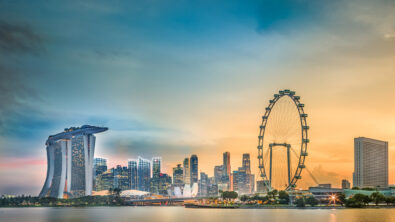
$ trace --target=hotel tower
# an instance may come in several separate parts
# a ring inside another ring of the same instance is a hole
[[[47,163],[48,163],[46,180],[42,189],[39,195],[41,197],[46,197],[65,198],[87,196],[92,194],[93,182],[93,166],[95,146],[95,141],[96,137],[93,134],[106,131],[109,128],[84,125],[84,126],[67,128],[62,132],[58,134],[49,136],[46,142],[47,156]]]
[[[370,187],[374,188],[379,187],[383,188],[388,187],[388,142],[384,141],[377,140],[364,137],[359,137],[354,139],[354,165],[353,182],[353,186],[362,188],[366,187]]]

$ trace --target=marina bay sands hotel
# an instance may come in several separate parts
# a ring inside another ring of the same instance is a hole
[[[67,128],[61,133],[49,136],[46,142],[47,156],[48,165],[45,183],[39,195],[41,197],[48,197],[63,198],[87,196],[92,194],[93,180],[93,162],[95,147],[95,141],[96,137],[92,134],[103,132],[109,129],[106,127],[98,127],[87,125],[82,125],[84,126]]]

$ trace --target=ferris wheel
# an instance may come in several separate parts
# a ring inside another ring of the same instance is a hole
[[[309,142],[308,135],[309,127],[306,120],[308,115],[304,111],[304,104],[300,102],[300,97],[295,95],[295,91],[285,90],[280,90],[278,94],[274,94],[274,98],[269,101],[269,105],[265,108],[265,113],[262,117],[262,121],[259,132],[258,153],[259,167],[260,175],[267,189],[288,190],[295,188],[298,180],[301,179],[301,173],[305,166],[305,160],[308,155],[307,150],[307,146]]]

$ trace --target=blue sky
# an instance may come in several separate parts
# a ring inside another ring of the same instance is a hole
[[[163,156],[167,172],[186,156],[196,152],[201,158],[202,170],[212,174],[213,160],[219,165],[222,151],[230,150],[235,155],[232,159],[232,167],[239,167],[242,152],[255,153],[257,128],[260,116],[272,94],[281,88],[291,88],[300,93],[310,107],[317,156],[311,163],[313,169],[321,170],[320,165],[327,155],[327,147],[351,148],[352,137],[362,134],[387,140],[393,137],[387,126],[395,119],[387,114],[395,105],[387,99],[376,99],[395,94],[389,82],[393,81],[395,25],[394,3],[390,1],[317,1],[289,0],[285,1],[53,1],[0,1],[0,136],[1,176],[10,182],[0,182],[0,192],[19,193],[25,191],[33,194],[39,192],[45,176],[45,141],[48,135],[56,133],[67,127],[87,124],[107,126],[111,131],[98,135],[97,156],[109,158],[113,163],[142,155],[147,158],[158,155]],[[337,173],[330,182],[337,181],[341,177],[349,178],[352,171],[352,150],[348,150],[346,159],[342,159],[343,153],[331,152],[334,160],[345,163],[340,173],[336,167],[323,167],[329,171]],[[372,124],[361,126],[353,110],[360,110],[361,115],[375,116],[372,121],[386,123],[380,128],[372,128]],[[334,113],[343,113],[345,121],[344,131],[333,132],[333,119],[326,120]],[[35,182],[13,188],[13,184],[23,184],[28,165],[37,172],[30,179]],[[18,167],[11,163],[20,163],[25,166]],[[369,130],[351,130],[352,127]],[[375,109],[365,106],[370,103]]]

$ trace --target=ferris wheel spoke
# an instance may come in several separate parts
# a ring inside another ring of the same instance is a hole
[[[299,102],[299,98],[294,97],[294,92],[290,93],[290,90],[280,91],[280,93],[273,101],[275,102],[270,104],[270,111],[266,116],[266,120],[263,126],[265,129],[262,135],[262,155],[262,162],[263,168],[259,168],[266,181],[267,178],[272,189],[288,189],[292,188],[292,183],[296,182],[295,178],[301,171],[300,169],[298,172],[299,162],[301,155],[294,150],[299,149],[304,145],[303,140],[303,127],[304,123],[298,106]],[[272,149],[272,155],[270,155],[270,149]],[[271,148],[272,144],[275,146]]]

